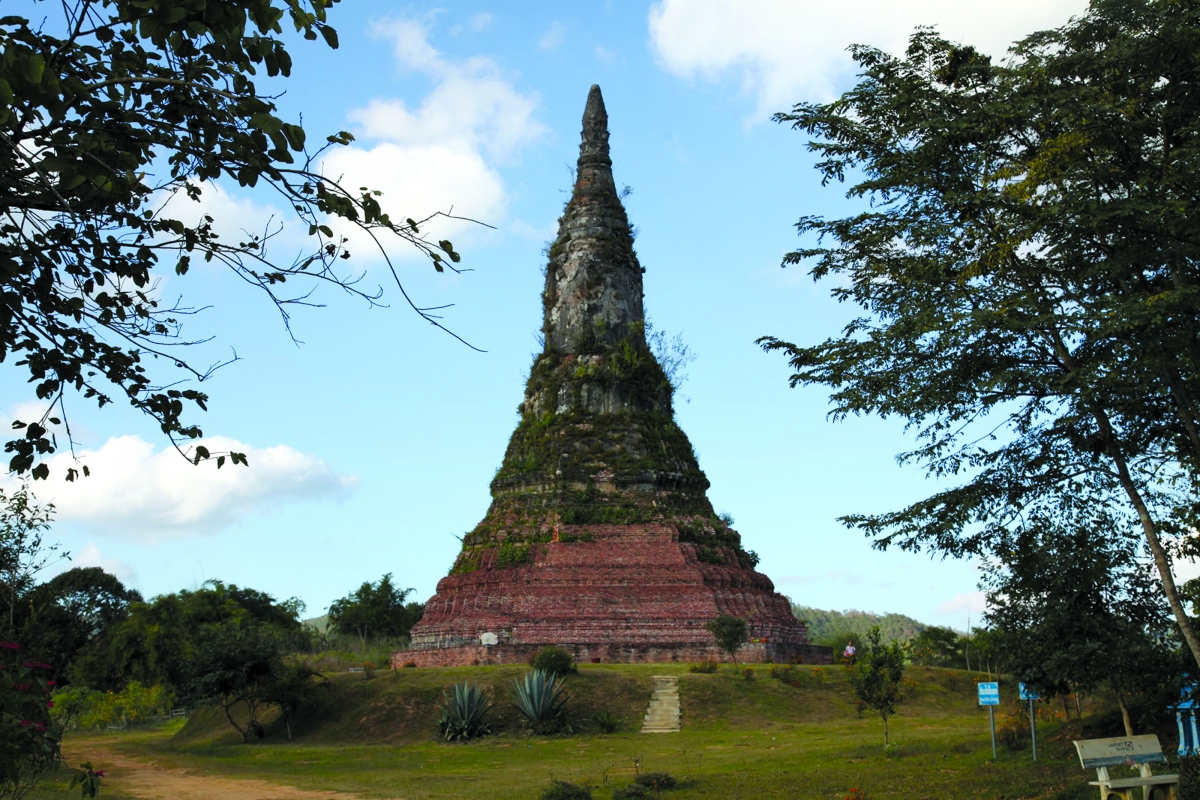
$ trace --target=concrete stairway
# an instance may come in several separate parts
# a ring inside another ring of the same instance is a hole
[[[679,701],[678,678],[674,676],[654,676],[655,689],[643,722],[642,733],[656,733],[679,732],[681,725],[681,714]]]

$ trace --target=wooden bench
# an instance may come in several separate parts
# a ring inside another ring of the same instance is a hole
[[[1180,776],[1173,774],[1153,775],[1149,765],[1153,763],[1167,763],[1156,735],[1141,736],[1075,741],[1074,744],[1084,769],[1093,768],[1097,769],[1097,780],[1089,783],[1100,787],[1101,800],[1116,798],[1120,800],[1134,800],[1133,793],[1135,788],[1142,787],[1142,800],[1150,800],[1155,795],[1161,797],[1164,791],[1169,800],[1177,800],[1177,786]],[[1112,766],[1138,766],[1140,771],[1140,778],[1110,778],[1107,769]]]

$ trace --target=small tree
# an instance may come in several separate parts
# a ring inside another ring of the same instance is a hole
[[[888,718],[896,711],[895,707],[903,698],[900,688],[905,660],[905,647],[895,640],[889,645],[882,645],[879,627],[875,626],[866,635],[866,646],[859,651],[857,664],[849,668],[850,681],[857,699],[866,706],[878,712],[884,722],[885,750],[889,744]]]
[[[718,647],[730,655],[736,667],[737,663],[736,654],[748,640],[748,633],[746,621],[733,615],[721,614],[716,618],[710,621],[706,625],[707,630],[712,634]]]
[[[405,604],[405,599],[414,589],[399,589],[392,583],[392,573],[387,573],[377,583],[365,582],[354,592],[333,602],[329,609],[329,622],[337,633],[358,635],[364,649],[368,638],[407,636],[413,624],[419,621],[424,609],[424,605],[413,603]]]
[[[237,619],[208,626],[198,638],[196,650],[188,662],[184,695],[191,704],[216,706],[221,709],[229,722],[248,743],[253,735],[261,738],[264,730],[257,717],[261,707],[272,702],[269,692],[283,669],[281,636],[277,630],[261,623]],[[236,708],[244,708],[248,717],[244,726],[235,719],[233,712]]]
[[[19,598],[34,587],[34,576],[51,563],[69,556],[64,552],[59,554],[59,545],[43,543],[43,532],[48,529],[55,508],[52,504],[38,505],[24,484],[8,495],[0,488],[0,607],[4,618],[0,623],[4,632],[0,638],[16,639],[16,610]]]
[[[292,738],[291,723],[298,711],[310,700],[317,689],[323,686],[328,687],[329,681],[305,663],[299,662],[282,663],[264,683],[260,694],[264,702],[279,708],[289,742]]]

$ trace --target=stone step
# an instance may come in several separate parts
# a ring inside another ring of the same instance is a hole
[[[678,732],[681,727],[681,714],[678,689],[678,678],[673,676],[653,676],[655,688],[643,721],[642,733],[663,733]]]

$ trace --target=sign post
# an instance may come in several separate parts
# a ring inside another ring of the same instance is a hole
[[[1019,685],[1019,691],[1020,699],[1028,701],[1030,717],[1032,749],[1033,760],[1037,761],[1037,749],[1036,718],[1034,706],[1034,701],[1040,699],[1040,694],[1036,691],[1027,687],[1022,681]]]
[[[1000,702],[998,682],[978,682],[977,687],[979,705],[988,707],[991,736],[991,740],[993,760],[997,760],[997,754],[994,715],[994,709]]]

